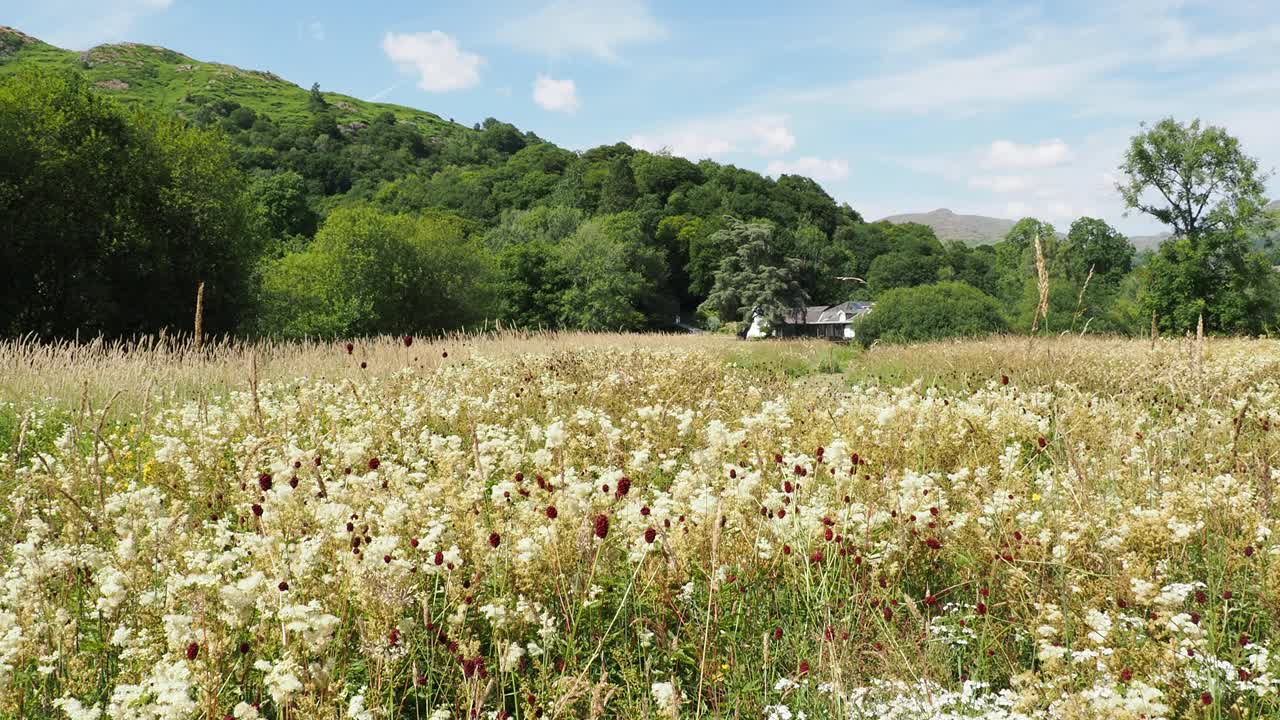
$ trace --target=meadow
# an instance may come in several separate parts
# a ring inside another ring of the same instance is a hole
[[[149,719],[615,718],[1259,718],[1280,716],[1280,558],[1274,490],[1280,467],[1280,346],[1274,341],[1007,337],[859,350],[812,342],[741,342],[725,337],[499,333],[330,343],[46,345],[19,340],[0,343],[0,643],[0,718]]]

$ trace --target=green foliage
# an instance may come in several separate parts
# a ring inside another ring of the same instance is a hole
[[[877,296],[893,289],[933,283],[937,280],[943,258],[933,255],[922,255],[908,251],[894,251],[879,256],[872,262],[866,277],[867,284]]]
[[[1135,248],[1127,238],[1102,220],[1088,217],[1081,217],[1072,223],[1065,241],[1061,248],[1066,275],[1074,282],[1083,283],[1091,272],[1094,276],[1092,282],[1118,284],[1132,269]]]
[[[462,327],[485,319],[480,313],[493,302],[494,270],[492,260],[478,240],[468,234],[468,224],[463,218],[439,212],[418,217],[385,214],[373,207],[341,208],[330,215],[309,248],[269,263],[263,270],[263,293],[259,332],[291,337],[315,336],[328,337],[375,334],[421,333]]]
[[[1280,249],[1268,244],[1276,219],[1261,210],[1263,174],[1222,129],[1164,121],[1136,136],[1125,159],[1122,193],[1129,206],[1169,223],[1181,239],[1143,256],[1101,219],[1080,218],[1062,238],[1049,223],[1025,217],[995,246],[943,245],[927,225],[867,222],[808,178],[786,174],[775,181],[747,169],[641,151],[622,143],[572,153],[491,117],[469,129],[429,113],[298,87],[269,74],[201,62],[162,48],[106,44],[81,55],[0,30],[0,228],[9,241],[0,247],[0,333],[117,335],[189,327],[195,283],[206,280],[206,325],[210,330],[324,335],[451,328],[489,317],[520,325],[565,328],[657,328],[678,315],[731,322],[758,305],[778,321],[789,307],[883,297],[898,289],[956,281],[996,297],[1013,326],[1021,329],[1038,299],[1033,241],[1038,235],[1049,268],[1051,328],[1143,332],[1153,310],[1166,330],[1190,330],[1203,311],[1210,330],[1258,333],[1274,328],[1279,301],[1270,263],[1280,262]],[[381,289],[368,267],[382,268]]]
[[[802,269],[800,260],[784,256],[775,236],[774,226],[766,222],[746,222],[729,217],[726,228],[717,232],[720,243],[734,248],[734,252],[723,259],[716,274],[713,289],[701,308],[707,312],[713,312],[723,320],[735,318],[749,319],[749,313],[756,312],[770,325],[778,325],[789,314],[805,307],[809,297],[798,279]]]
[[[130,112],[92,92],[88,82],[76,72],[27,69],[0,78],[0,224],[5,240],[0,249],[0,333],[68,337],[81,333],[117,335],[191,327],[197,284],[206,282],[205,325],[209,332],[234,331],[247,309],[249,269],[260,252],[258,220],[241,174],[234,166],[228,146],[217,133],[190,129],[173,117]]]
[[[1203,313],[1206,330],[1257,333],[1276,323],[1277,284],[1266,258],[1252,250],[1250,238],[1267,232],[1274,220],[1265,210],[1264,185],[1267,176],[1259,170],[1257,161],[1245,154],[1238,140],[1216,126],[1202,127],[1198,119],[1184,125],[1168,117],[1134,136],[1120,169],[1126,176],[1118,188],[1127,206],[1151,216],[1170,227],[1174,236],[1164,242],[1145,270],[1148,283],[1142,297],[1144,308],[1155,313],[1162,328],[1177,332],[1195,329]]]
[[[879,297],[876,306],[858,325],[857,336],[866,345],[878,340],[888,342],[915,342],[962,336],[974,336],[1006,331],[1008,327],[994,298],[968,285],[957,282],[944,282],[935,284],[890,290]]]

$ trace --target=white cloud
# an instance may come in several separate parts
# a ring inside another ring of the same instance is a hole
[[[326,39],[325,26],[319,21],[312,21],[308,27],[308,31],[313,40],[319,41],[323,41]]]
[[[654,18],[645,0],[556,0],[531,15],[511,21],[499,31],[499,37],[503,42],[520,49],[555,56],[575,54],[589,54],[610,62],[619,61],[619,50],[623,47],[658,40],[666,36],[667,30]]]
[[[834,181],[846,179],[849,174],[849,167],[847,161],[835,159],[829,160],[813,157],[802,157],[794,161],[773,160],[767,165],[767,173],[772,176],[779,177],[784,174],[801,175],[819,181]]]
[[[533,99],[539,106],[548,111],[573,113],[578,109],[580,104],[576,92],[576,85],[572,79],[556,80],[544,74],[538,74],[533,87]]]
[[[67,49],[83,50],[98,44],[127,40],[137,23],[147,17],[165,11],[173,5],[173,0],[50,0],[39,9],[56,19],[58,30],[41,39]]]
[[[1059,165],[1071,158],[1070,148],[1061,140],[1051,139],[1034,144],[1022,145],[1006,140],[999,140],[992,142],[985,155],[983,162],[985,166],[997,168],[1039,168]]]
[[[388,32],[384,36],[382,47],[387,56],[405,72],[418,74],[418,88],[431,92],[444,92],[472,87],[479,83],[479,67],[485,61],[479,55],[463,51],[454,38],[440,31],[401,34]]]
[[[697,120],[651,134],[638,134],[628,138],[628,143],[637,148],[654,151],[666,148],[673,154],[696,160],[738,152],[746,152],[761,156],[776,156],[794,149],[796,139],[787,126],[788,117],[780,115],[749,115]]]
[[[971,188],[987,189],[997,193],[1011,193],[1026,190],[1029,185],[1029,180],[1024,176],[999,175],[995,176],[976,176],[970,178],[968,183]]]
[[[798,99],[834,102],[866,106],[883,111],[922,113],[937,111],[965,114],[989,111],[1006,105],[1043,100],[1057,100],[1077,89],[1098,84],[1103,71],[1116,65],[1118,58],[1114,55],[1103,54],[1068,60],[1045,59],[1062,56],[1047,53],[1033,42],[977,56],[934,61],[909,70],[856,80],[843,86],[799,94]]]
[[[953,24],[933,23],[913,23],[886,36],[885,48],[896,53],[915,52],[925,49],[953,43],[964,37],[965,33],[959,26]]]

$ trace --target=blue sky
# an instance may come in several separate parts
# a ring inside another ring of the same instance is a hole
[[[1014,218],[1031,214],[1064,226],[1081,214],[1097,215],[1134,234],[1159,229],[1139,216],[1124,217],[1112,183],[1127,139],[1143,120],[1199,118],[1229,128],[1269,170],[1280,162],[1280,13],[1274,0],[1212,2],[1160,0],[964,4],[952,2],[669,2],[665,0],[493,0],[483,3],[384,0],[380,2],[136,0],[5,0],[0,20],[60,46],[78,49],[121,39],[163,45],[197,58],[274,72],[305,87],[316,81],[325,89],[422,108],[470,124],[493,115],[574,150],[624,140],[640,147],[730,163],[772,174],[795,172],[810,175],[869,219],[936,208]]]

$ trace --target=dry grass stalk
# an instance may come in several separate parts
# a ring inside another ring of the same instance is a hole
[[[1076,323],[1084,313],[1083,297],[1094,274],[1095,266],[1091,265],[1089,271],[1078,295],[1076,311],[1073,316],[1072,323],[1072,330],[1074,330]],[[1087,330],[1088,322],[1082,331]]]
[[[198,283],[194,324],[194,335],[193,339],[195,351],[199,352],[202,348],[203,342],[203,323],[204,301],[204,291],[205,283],[202,281]]]
[[[1035,313],[1031,330],[1031,335],[1035,335],[1039,325],[1039,320],[1043,317],[1047,329],[1047,315],[1049,304],[1049,280],[1046,263],[1040,238],[1038,233],[1034,239],[1035,258],[1039,296],[1039,301]]]

